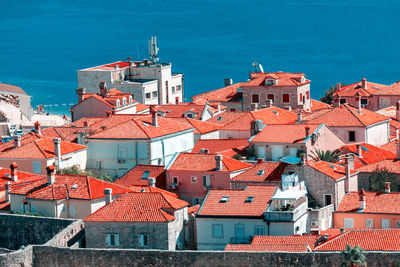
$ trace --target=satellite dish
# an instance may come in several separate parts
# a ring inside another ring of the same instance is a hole
[[[257,62],[253,62],[252,64],[253,68],[254,66],[255,72],[258,72],[257,65],[258,67],[258,63]]]
[[[259,68],[261,73],[265,73],[264,72],[263,68],[261,64],[258,65]]]

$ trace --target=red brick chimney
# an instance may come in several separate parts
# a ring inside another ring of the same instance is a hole
[[[307,138],[310,134],[310,127],[309,126],[305,126],[305,134]]]
[[[179,97],[176,97],[175,100],[176,104],[179,104]]]
[[[341,90],[341,83],[337,83],[336,85],[336,89],[337,91]]]
[[[361,82],[362,83],[362,87],[366,89],[367,89],[367,82],[366,78],[363,78]]]
[[[40,123],[37,121],[34,123],[35,131],[37,134],[41,135],[41,130]]]
[[[17,168],[18,166],[16,162],[12,162],[10,165],[11,175],[11,179],[15,182],[19,181],[18,180],[18,173]]]
[[[56,180],[55,177],[55,167],[52,165],[50,165],[46,168],[47,172],[47,184],[50,185],[54,184],[55,180]]]
[[[107,86],[105,81],[101,81],[99,85],[100,93],[101,96],[106,97],[108,93]]]
[[[262,158],[257,158],[257,164],[260,164],[264,162],[264,159]]]
[[[86,88],[78,88],[77,90],[76,88],[76,93],[78,96],[78,103],[81,103],[84,99],[84,95],[86,92]]]

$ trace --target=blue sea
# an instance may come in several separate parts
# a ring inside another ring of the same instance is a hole
[[[354,83],[364,77],[373,82],[389,84],[400,80],[400,18],[399,14],[400,2],[372,0],[360,1],[266,0],[262,1],[234,0],[229,1],[205,0],[200,1],[182,0],[152,1],[148,0],[80,1],[43,1],[1,1],[0,10],[0,82],[15,84],[22,87],[32,98],[32,104],[58,104],[58,107],[49,107],[50,112],[63,113],[67,112],[69,105],[76,102],[77,70],[88,67],[130,58],[137,59],[148,57],[147,40],[153,35],[157,36],[160,49],[159,58],[164,62],[172,62],[174,72],[184,72],[186,100],[193,95],[223,86],[223,78],[232,78],[234,82],[246,80],[255,60],[262,64],[265,72],[273,71],[304,72],[311,81],[312,97],[319,98],[328,87],[339,82]]]

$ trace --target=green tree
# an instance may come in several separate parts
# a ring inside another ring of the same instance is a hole
[[[324,161],[334,163],[338,162],[340,159],[341,154],[342,156],[342,152],[337,149],[336,149],[332,151],[328,150],[324,151],[319,149],[316,149],[312,151],[310,157],[316,161]]]
[[[365,266],[366,264],[366,258],[364,254],[363,255],[364,250],[357,245],[356,246],[352,248],[350,245],[346,245],[346,249],[343,252],[345,259],[345,260],[342,264],[342,266]]]
[[[398,182],[395,174],[390,172],[385,168],[376,168],[376,169],[371,175],[369,178],[370,191],[373,191],[384,192],[385,188],[385,182],[390,182],[391,186],[391,191],[397,192],[398,190]]]
[[[100,173],[96,173],[91,171],[83,171],[79,170],[79,168],[75,166],[67,168],[65,168],[58,171],[59,174],[63,174],[76,175],[90,176],[109,182],[113,182],[113,177],[111,176]]]
[[[332,86],[331,84],[330,89],[329,89],[325,91],[325,95],[324,96],[320,98],[320,102],[321,101],[328,104],[332,104],[333,102],[333,94],[335,93],[336,89],[336,88],[333,84]],[[341,83],[341,86],[345,86],[345,84],[343,83]]]

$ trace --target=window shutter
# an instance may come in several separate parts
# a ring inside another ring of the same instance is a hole
[[[115,234],[114,236],[115,242],[115,246],[119,246],[119,234]]]
[[[106,239],[106,245],[109,246],[111,245],[111,238],[110,234],[107,234],[105,235]]]

